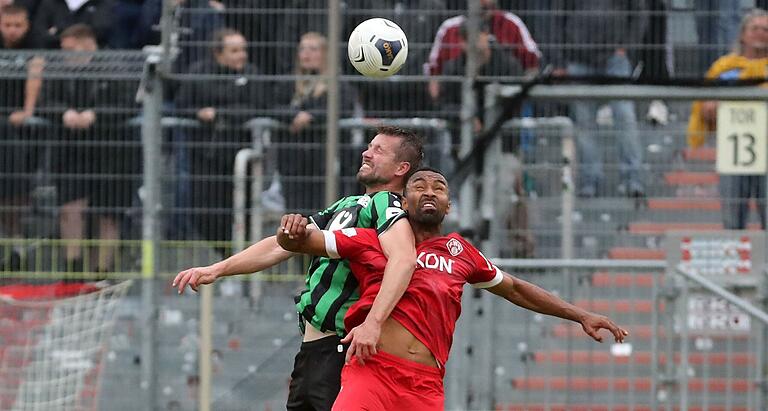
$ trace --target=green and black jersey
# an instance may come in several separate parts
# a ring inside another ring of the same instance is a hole
[[[303,318],[320,331],[334,331],[341,336],[345,335],[343,319],[347,311],[359,298],[358,282],[352,274],[347,261],[322,257],[313,258],[306,277],[305,288],[295,299],[300,325],[303,331],[304,327]],[[326,209],[310,217],[310,222],[320,229],[335,231],[350,227],[365,228],[375,228],[379,235],[386,231],[399,219],[405,216],[399,194],[383,191],[370,194],[344,197]]]

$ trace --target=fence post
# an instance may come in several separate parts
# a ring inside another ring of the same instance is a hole
[[[339,161],[338,150],[339,142],[339,80],[338,75],[340,71],[339,63],[340,25],[340,0],[328,0],[328,44],[333,45],[327,49],[327,82],[328,86],[327,93],[326,150],[325,162],[326,166],[325,174],[325,204],[331,204],[337,199],[338,191]]]
[[[141,356],[141,387],[145,393],[145,402],[144,409],[155,409],[156,401],[157,371],[156,371],[157,298],[155,287],[157,264],[156,259],[159,235],[158,227],[161,195],[160,166],[161,142],[162,134],[161,123],[163,90],[158,67],[162,59],[157,53],[151,53],[146,58],[143,82],[143,120],[141,128],[141,134],[143,150],[143,208],[142,231],[142,306],[143,334]]]

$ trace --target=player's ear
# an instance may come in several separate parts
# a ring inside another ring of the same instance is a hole
[[[448,204],[446,209],[446,213],[445,213],[446,215],[450,214],[451,210],[451,202],[449,198]]]
[[[400,176],[406,176],[410,170],[412,165],[408,162],[400,162],[397,169],[395,173],[395,175]]]

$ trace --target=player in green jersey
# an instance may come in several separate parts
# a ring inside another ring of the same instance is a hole
[[[364,195],[346,197],[310,217],[308,228],[331,230],[353,227],[377,229],[382,249],[388,258],[381,289],[365,321],[359,326],[350,331],[350,354],[367,357],[374,351],[380,335],[382,325],[404,292],[413,273],[416,256],[413,233],[401,207],[401,194],[408,177],[419,168],[423,155],[422,141],[414,132],[395,127],[380,127],[362,155],[362,164],[357,174],[357,180],[366,187]],[[287,406],[288,410],[330,410],[340,388],[340,373],[344,363],[345,351],[340,342],[345,333],[343,319],[347,309],[359,298],[355,276],[350,273],[348,261],[317,257],[312,262],[307,274],[306,287],[296,298],[296,305],[303,327],[303,342],[295,361]],[[201,285],[212,283],[221,277],[257,272],[284,261],[294,255],[279,246],[273,235],[260,241],[241,252],[210,266],[193,268],[180,272],[172,283],[181,293],[188,284],[194,291]]]

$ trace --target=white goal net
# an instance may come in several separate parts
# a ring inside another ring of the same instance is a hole
[[[99,379],[103,365],[103,358],[114,321],[117,306],[131,284],[130,280],[118,284],[102,287],[87,283],[61,283],[42,285],[19,285],[0,287],[0,409],[24,411],[31,410],[52,410],[77,411],[98,409]]]

